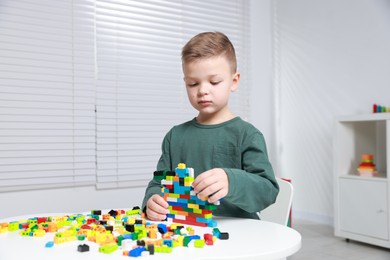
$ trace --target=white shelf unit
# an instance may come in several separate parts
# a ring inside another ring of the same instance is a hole
[[[336,121],[334,143],[333,142],[334,154],[334,220],[335,236],[346,238],[388,248],[390,248],[390,173],[389,169],[390,163],[390,113],[380,113],[376,114],[362,115],[340,117]],[[357,175],[357,169],[360,163],[362,154],[374,154],[374,162],[380,175],[373,177],[365,177]]]

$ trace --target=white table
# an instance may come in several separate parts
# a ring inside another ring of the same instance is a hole
[[[145,257],[149,259],[178,259],[182,260],[201,259],[283,259],[297,252],[301,247],[301,235],[294,229],[270,222],[249,219],[223,218],[214,217],[218,224],[218,227],[221,232],[229,232],[229,240],[217,240],[213,246],[206,246],[202,248],[188,247],[177,247],[169,254],[159,253]],[[108,259],[127,259],[120,250],[108,255],[98,252],[99,247],[96,243],[87,241],[76,241],[55,245],[51,248],[45,248],[46,242],[53,240],[54,233],[49,233],[42,237],[24,237],[20,235],[18,231],[0,234],[0,260],[24,260],[31,259],[50,260],[54,259],[61,260],[85,260],[89,259],[93,260]],[[4,222],[8,222],[40,216],[40,215],[30,215],[4,219],[0,220],[0,223]],[[201,235],[204,233],[212,233],[212,228],[205,228],[193,227],[196,234]],[[81,244],[88,244],[91,251],[82,253],[77,251],[77,246]],[[49,214],[52,215],[66,215],[64,214]],[[41,216],[49,216],[47,213]]]

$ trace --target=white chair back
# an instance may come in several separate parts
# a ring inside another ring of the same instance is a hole
[[[293,195],[293,187],[291,183],[280,178],[276,178],[279,186],[279,193],[276,199],[275,203],[266,208],[259,213],[260,219],[263,220],[280,224],[287,226],[288,222],[292,203]]]

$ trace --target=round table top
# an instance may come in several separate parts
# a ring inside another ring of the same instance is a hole
[[[278,224],[265,221],[249,219],[214,217],[218,224],[217,228],[222,232],[229,232],[229,240],[217,240],[214,245],[201,248],[189,247],[177,247],[173,248],[172,253],[159,253],[149,256],[149,258],[164,259],[233,259],[282,259],[294,254],[301,248],[301,235],[294,229]],[[108,255],[99,252],[99,245],[93,242],[87,241],[75,241],[56,244],[50,248],[45,248],[46,242],[53,241],[54,233],[48,233],[43,237],[24,237],[20,235],[18,231],[0,234],[0,259],[13,260],[34,259],[39,256],[40,260],[50,260],[54,259],[61,260],[91,259],[95,260],[104,259],[123,259],[122,250],[118,250]],[[68,214],[43,214],[39,215],[20,216],[12,218],[0,219],[0,223],[22,220],[30,217],[49,216],[62,216]],[[212,233],[212,228],[208,228],[192,226],[195,231],[195,234],[203,236],[204,233]],[[78,252],[77,247],[81,244],[86,244],[90,246],[90,252]],[[161,222],[167,224],[171,224],[168,222]]]

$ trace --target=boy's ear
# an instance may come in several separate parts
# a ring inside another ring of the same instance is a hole
[[[237,90],[239,84],[240,78],[240,74],[241,73],[237,72],[233,75],[232,82],[231,91],[233,92]]]

